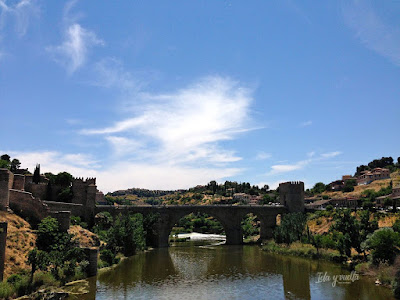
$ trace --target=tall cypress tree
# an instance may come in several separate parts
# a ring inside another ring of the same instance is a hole
[[[35,168],[32,181],[37,184],[40,182],[40,164],[37,164]]]

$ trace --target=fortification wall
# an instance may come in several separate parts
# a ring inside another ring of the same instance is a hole
[[[47,183],[41,183],[37,184],[35,183],[31,183],[26,185],[25,186],[25,190],[31,193],[32,193],[33,197],[41,199],[46,199],[47,197]]]
[[[47,201],[43,201],[48,207],[49,208],[51,212],[64,211],[70,211],[72,216],[77,216],[84,217],[85,215],[85,208],[82,204],[68,203],[63,202]]]
[[[12,188],[13,178],[13,174],[7,169],[0,169],[0,210],[4,211],[8,209],[9,205],[9,194],[10,184]]]
[[[9,198],[10,208],[24,217],[27,217],[38,221],[44,218],[49,215],[50,211],[48,207],[44,202],[39,199],[34,198],[31,193],[23,191],[11,189],[9,192]]]
[[[304,212],[305,208],[304,203],[304,183],[300,181],[290,182],[280,183],[279,185],[280,203],[288,208],[289,212]]]
[[[14,174],[14,178],[13,182],[12,189],[19,190],[24,190],[25,188],[25,176],[22,174]]]

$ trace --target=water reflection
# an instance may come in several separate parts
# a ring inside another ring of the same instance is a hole
[[[97,277],[97,288],[93,279],[90,285],[91,293],[84,299],[378,299],[391,299],[391,291],[381,287],[377,287],[369,280],[363,278],[350,284],[339,284],[334,288],[331,282],[318,282],[318,272],[326,272],[331,275],[349,273],[338,265],[320,261],[313,261],[305,259],[269,254],[264,252],[257,246],[221,246],[201,247],[195,243],[187,243],[164,249],[158,249],[137,255],[127,260],[114,269]]]

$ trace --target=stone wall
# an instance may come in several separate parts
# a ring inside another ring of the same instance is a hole
[[[304,183],[299,181],[297,182],[290,182],[280,183],[279,185],[280,203],[286,207],[287,207],[289,212],[305,212],[304,199]]]
[[[70,211],[73,216],[77,216],[84,217],[85,215],[85,207],[81,204],[70,203],[51,201],[43,201],[48,207],[49,208],[51,212],[64,211]]]
[[[0,210],[7,210],[9,206],[9,188],[10,174],[13,174],[7,169],[0,169]]]
[[[27,217],[38,222],[50,214],[50,210],[44,202],[39,199],[33,197],[31,193],[23,191],[11,189],[10,191],[9,189],[10,208],[21,215],[25,218]]]
[[[12,189],[19,190],[24,190],[25,188],[25,176],[22,174],[14,174],[14,177]]]
[[[70,227],[70,222],[71,212],[69,211],[57,211],[59,212],[55,212],[51,213],[51,216],[57,220],[59,224],[59,230],[63,232],[67,232]]]
[[[47,183],[41,183],[37,184],[35,183],[31,183],[25,186],[26,188],[25,190],[31,193],[32,193],[33,197],[41,199],[46,199],[47,197]]]

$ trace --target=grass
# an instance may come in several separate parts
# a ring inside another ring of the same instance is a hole
[[[313,246],[309,244],[303,244],[299,242],[295,242],[288,246],[282,244],[278,244],[273,241],[269,241],[261,248],[265,251],[278,254],[296,256],[314,259],[316,258],[321,259],[337,262],[341,262],[344,260],[341,256],[338,251],[330,249],[319,249],[319,251]]]

